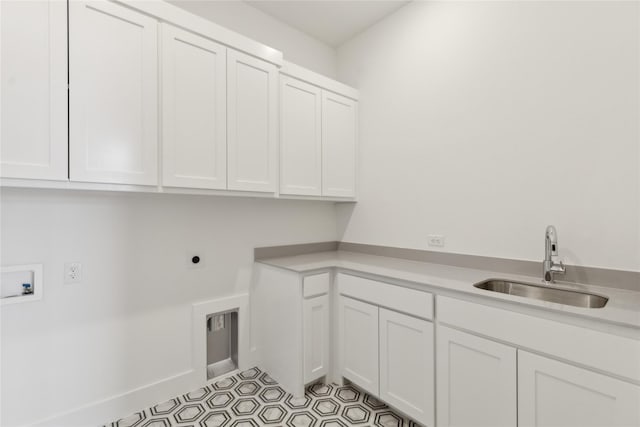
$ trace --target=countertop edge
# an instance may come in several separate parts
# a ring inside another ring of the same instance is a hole
[[[483,303],[527,314],[540,313],[550,315],[557,320],[572,320],[584,326],[607,330],[607,326],[614,327],[624,334],[625,330],[636,338],[640,337],[640,312],[636,311],[636,318],[629,320],[615,317],[633,317],[633,310],[614,307],[614,310],[621,311],[625,314],[602,316],[602,312],[579,312],[583,310],[602,310],[600,309],[586,309],[502,294],[486,293],[471,286],[478,281],[453,277],[439,280],[455,282],[458,286],[450,286],[438,282],[438,278],[429,276],[428,274],[397,270],[390,268],[384,273],[379,272],[386,267],[376,266],[373,261],[382,261],[426,268],[450,269],[452,277],[461,272],[470,275],[477,275],[486,279],[499,277],[515,280],[526,280],[530,282],[536,279],[528,276],[437,264],[342,251],[329,251],[317,253],[277,258],[258,259],[253,262],[305,275],[318,271],[332,269],[337,271],[378,278],[391,284],[432,292],[437,295],[460,297],[473,302]],[[628,290],[606,288],[590,285],[582,285],[558,283],[559,286],[571,288],[579,285],[581,291],[586,291],[596,294],[609,296],[614,293],[616,298],[621,298],[625,293],[640,301],[640,292]],[[372,261],[370,267],[366,265],[367,260]],[[614,298],[610,297],[610,304]],[[360,258],[355,260],[349,257]]]

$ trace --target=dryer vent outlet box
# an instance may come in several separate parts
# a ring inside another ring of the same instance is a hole
[[[207,379],[210,380],[238,369],[238,310],[211,314],[207,315],[206,321],[207,343]]]

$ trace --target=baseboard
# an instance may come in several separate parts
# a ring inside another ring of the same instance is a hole
[[[69,427],[85,427],[89,425],[97,426],[112,422],[119,418],[175,397],[177,390],[191,391],[205,384],[199,384],[198,377],[195,370],[191,369],[186,371],[123,393],[70,410],[36,422],[31,425],[41,427],[58,427],[62,426]]]
[[[245,370],[252,366],[255,357],[249,346],[249,298],[247,293],[206,301],[202,301],[192,304],[192,330],[187,332],[192,335],[192,368],[149,384],[51,416],[35,422],[29,425],[41,427],[75,427],[98,426],[111,422],[175,397],[180,394],[189,392],[204,386],[208,383],[206,376],[206,334],[204,333],[207,314],[235,309],[239,311],[239,370]]]

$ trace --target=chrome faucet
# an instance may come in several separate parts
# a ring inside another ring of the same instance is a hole
[[[557,232],[553,224],[546,227],[545,236],[545,257],[543,263],[543,267],[544,281],[547,283],[554,283],[554,274],[565,274],[565,267],[562,261],[558,261],[558,253]]]

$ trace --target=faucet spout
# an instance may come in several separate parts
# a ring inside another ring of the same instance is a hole
[[[556,228],[552,225],[548,225],[545,231],[545,256],[543,262],[543,278],[546,283],[554,283],[554,274],[565,274],[565,269],[564,264],[558,260],[558,246],[557,233]]]

